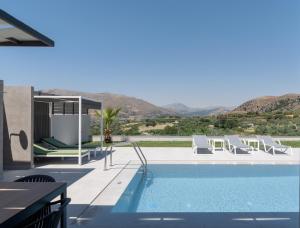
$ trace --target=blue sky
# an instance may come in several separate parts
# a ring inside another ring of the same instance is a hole
[[[158,105],[179,102],[196,107],[219,105],[232,106],[254,97],[265,95],[278,95],[291,92],[300,93],[300,1],[296,0],[153,0],[106,0],[50,0],[46,1],[34,0],[1,0],[0,8],[8,12],[55,40],[56,44],[55,48],[0,48],[0,78],[4,79],[6,84],[33,85],[36,89],[59,88],[92,92],[105,92],[118,93],[141,98]]]

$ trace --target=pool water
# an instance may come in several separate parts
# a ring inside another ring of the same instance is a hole
[[[295,165],[167,165],[148,165],[148,171],[146,176],[140,169],[136,174],[119,200],[112,210],[112,212],[137,212],[141,213],[146,212],[299,212],[299,166]]]

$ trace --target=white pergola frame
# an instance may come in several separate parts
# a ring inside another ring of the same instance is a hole
[[[80,96],[68,96],[42,95],[38,95],[34,96],[34,101],[37,101],[45,99],[54,100],[52,101],[43,101],[46,103],[50,103],[58,100],[78,103],[78,157],[78,164],[82,166],[82,158],[86,156],[90,157],[89,156],[89,152],[87,156],[87,154],[82,154],[82,106],[83,100],[99,103],[101,107],[100,112],[101,116],[100,123],[100,131],[101,151],[103,148],[103,103],[98,101]],[[54,156],[61,157],[72,157],[70,156],[60,156],[56,155]],[[96,149],[94,155],[96,156]]]

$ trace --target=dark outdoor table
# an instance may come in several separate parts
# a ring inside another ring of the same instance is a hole
[[[0,182],[0,227],[12,227],[18,224],[45,206],[46,203],[52,200],[58,196],[62,199],[66,198],[66,190],[67,186],[66,183],[61,183],[57,182],[53,183],[37,183],[15,182]],[[63,211],[61,218],[61,226],[62,228],[66,227],[66,211]]]

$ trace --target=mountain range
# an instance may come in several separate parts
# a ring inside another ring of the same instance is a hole
[[[286,95],[278,96],[266,96],[253,99],[246,102],[242,104],[235,109],[234,108],[233,112],[264,112],[285,111],[296,111],[300,110],[300,94],[284,94]]]
[[[171,104],[163,106],[163,107],[180,115],[185,116],[201,116],[214,115],[223,114],[231,111],[235,108],[231,107],[217,106],[215,106],[200,108],[195,108],[189,107],[181,103],[175,103]]]
[[[125,118],[149,118],[164,115],[194,116],[202,116],[222,114],[232,112],[236,113],[257,112],[286,111],[291,111],[300,110],[300,94],[288,94],[281,96],[266,96],[253,99],[246,102],[235,108],[233,107],[226,107],[220,106],[200,108],[195,108],[189,107],[181,103],[174,103],[161,107],[141,99],[118,94],[108,93],[91,93],[61,89],[51,89],[39,91],[43,93],[58,95],[72,95],[81,96],[100,101],[102,101],[104,107],[114,107],[112,108],[121,107],[120,117]]]
[[[75,91],[68,90],[62,89],[50,89],[48,90],[43,90],[40,92],[44,93],[58,95],[64,95],[69,96],[67,95],[81,96],[102,102],[104,108],[109,107],[117,108],[120,107],[121,109],[120,113],[120,117],[125,118],[138,118],[153,117],[163,115],[175,115],[176,113],[164,108],[155,105],[141,99],[136,98],[118,94],[106,93],[91,93]]]

